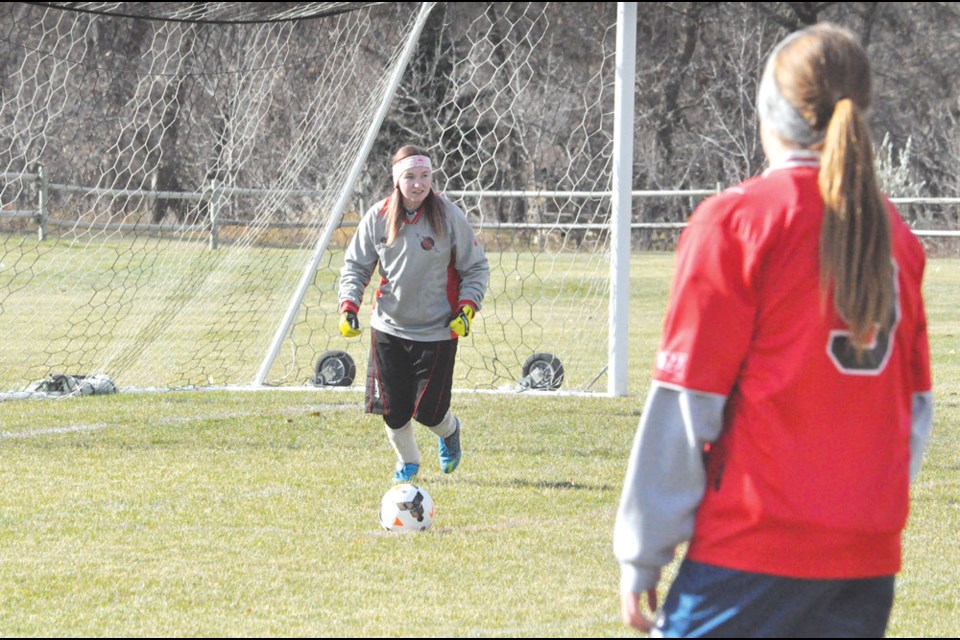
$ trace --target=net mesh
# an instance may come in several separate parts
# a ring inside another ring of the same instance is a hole
[[[417,13],[394,3],[10,3],[0,6],[0,65],[0,346],[5,364],[0,389],[17,390],[48,374],[108,374],[122,389],[249,385],[261,365],[298,281],[330,217]],[[491,266],[490,290],[472,336],[461,343],[458,388],[515,389],[529,356],[548,351],[563,361],[566,388],[595,389],[606,362],[609,251],[604,223],[608,219],[613,97],[614,7],[541,3],[453,3],[435,8],[351,200],[264,382],[273,386],[309,383],[321,353],[343,348],[365,370],[368,332],[358,341],[344,342],[337,330],[337,280],[345,246],[361,213],[389,190],[389,156],[404,143],[427,146],[436,166],[435,184],[463,207],[486,247]]]

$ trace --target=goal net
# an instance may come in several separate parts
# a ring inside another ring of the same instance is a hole
[[[0,41],[0,331],[0,390],[19,391],[50,374],[107,375],[122,389],[312,385],[320,355],[340,349],[355,361],[359,383],[367,365],[368,334],[348,342],[337,331],[337,282],[344,249],[362,212],[389,191],[389,155],[403,143],[426,146],[435,162],[435,185],[464,209],[486,248],[491,267],[490,289],[472,335],[461,342],[457,389],[521,389],[532,381],[524,365],[546,353],[562,362],[564,390],[603,391],[607,355],[610,189],[616,8],[613,3],[424,3],[420,5],[385,3],[8,3],[0,6],[4,34]],[[294,291],[306,272],[309,285],[300,297]],[[373,290],[360,313],[366,327]]]

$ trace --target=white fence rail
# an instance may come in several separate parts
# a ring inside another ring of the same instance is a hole
[[[276,221],[266,223],[220,217],[219,204],[224,196],[250,196],[325,197],[331,195],[325,191],[305,189],[243,188],[217,186],[215,182],[201,191],[171,191],[136,189],[115,189],[48,182],[42,168],[37,172],[0,172],[0,179],[34,183],[37,195],[35,209],[0,209],[0,219],[32,219],[37,222],[39,239],[45,239],[49,226],[118,231],[209,232],[211,248],[217,248],[220,228],[226,226],[244,226],[256,224],[278,229],[308,228],[314,225],[306,222]],[[208,204],[208,215],[202,222],[187,224],[86,222],[54,220],[49,217],[49,196],[53,193],[76,193],[95,196],[136,197]],[[452,191],[444,191],[449,197],[476,200],[487,198],[523,198],[532,200],[550,198],[589,199],[610,199],[612,191],[500,190],[478,191]],[[608,223],[520,222],[486,222],[474,225],[483,229],[505,230],[568,230],[600,231],[609,229]],[[667,190],[632,190],[632,199],[677,198],[705,198],[722,191],[722,184],[713,189]],[[890,197],[893,203],[899,205],[960,205],[960,197]],[[686,222],[632,222],[631,230],[656,229],[683,229]],[[917,229],[912,230],[919,237],[960,237],[960,229]],[[340,227],[349,228],[357,223],[343,222]]]

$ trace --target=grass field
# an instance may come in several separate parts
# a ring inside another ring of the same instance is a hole
[[[464,424],[465,460],[455,475],[442,477],[435,465],[436,441],[424,428],[417,432],[426,462],[419,480],[438,504],[433,529],[418,535],[387,534],[377,524],[378,501],[387,487],[393,459],[378,419],[362,414],[358,392],[289,391],[134,394],[42,401],[8,401],[0,404],[0,636],[631,636],[618,620],[618,569],[611,553],[612,526],[629,448],[643,401],[668,274],[662,256],[651,256],[654,276],[634,283],[639,347],[632,348],[631,396],[624,398],[517,395],[458,394],[453,403]],[[936,424],[930,452],[917,484],[889,636],[960,637],[960,378],[960,260],[930,260],[925,287],[935,376]]]
[[[107,374],[121,388],[191,388],[199,386],[246,386],[256,380],[311,252],[304,249],[283,249],[245,244],[210,250],[203,244],[148,237],[52,238],[39,243],[31,236],[0,234],[0,363],[0,393],[17,392],[52,373],[75,375]],[[525,361],[536,352],[550,351],[564,362],[566,388],[597,391],[605,388],[609,294],[609,254],[603,250],[526,250],[519,241],[513,250],[489,250],[490,284],[471,339],[460,347],[454,388],[488,391],[517,384]],[[369,351],[369,332],[350,342],[340,337],[337,289],[344,251],[334,248],[325,253],[264,382],[269,386],[307,386],[321,354],[332,349],[347,351],[363,371]],[[660,315],[672,262],[671,253],[634,255],[634,310]],[[360,320],[366,327],[377,285],[368,286]],[[660,318],[638,317],[645,330],[656,332]]]

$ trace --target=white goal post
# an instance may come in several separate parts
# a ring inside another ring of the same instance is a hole
[[[627,369],[629,302],[632,167],[633,93],[635,69],[636,3],[618,3],[617,24],[612,171],[612,213],[609,226],[611,240],[608,355],[607,364],[607,390],[610,395],[622,396],[627,394]],[[336,207],[304,273],[254,382],[258,386],[264,384],[285,339],[292,327],[322,255],[327,249],[333,231],[339,224],[361,167],[367,156],[405,69],[433,3],[425,3],[390,81],[383,103],[372,122],[366,139],[355,161]],[[472,195],[482,198],[485,194],[481,191]],[[543,195],[523,193],[521,197]]]
[[[635,27],[635,4],[420,3],[299,3],[295,5],[163,3],[33,3],[0,8],[9,33],[0,50],[7,71],[0,100],[0,334],[6,366],[0,376],[0,390],[16,393],[48,375],[107,375],[122,389],[295,387],[316,382],[315,366],[323,354],[342,349],[364,371],[369,342],[345,342],[337,333],[336,282],[344,247],[362,211],[387,191],[389,154],[402,143],[427,146],[437,166],[435,183],[463,207],[486,247],[491,264],[491,288],[473,336],[461,343],[456,388],[495,391],[525,389],[526,366],[550,356],[562,363],[565,391],[625,394],[626,330],[613,329],[615,317],[626,327],[630,221],[630,138],[628,92],[614,89],[633,54],[617,54],[618,24]],[[615,261],[613,242],[627,253]]]
[[[656,198],[685,213],[718,188],[664,193],[631,190],[636,3],[6,3],[0,6],[0,298],[0,397],[18,395],[49,376],[107,376],[121,389],[301,388],[319,383],[318,365],[333,352],[350,358],[354,387],[363,383],[370,333],[348,342],[338,332],[337,283],[344,250],[362,213],[390,190],[389,157],[403,143],[426,147],[435,163],[435,185],[463,208],[484,245],[491,265],[490,289],[472,335],[461,341],[454,385],[459,391],[536,391],[544,370],[564,372],[560,392],[625,395],[628,387],[630,321],[630,242],[644,233],[667,248],[682,224],[670,213],[644,221],[639,198]],[[373,300],[374,281],[360,313],[365,327]]]

